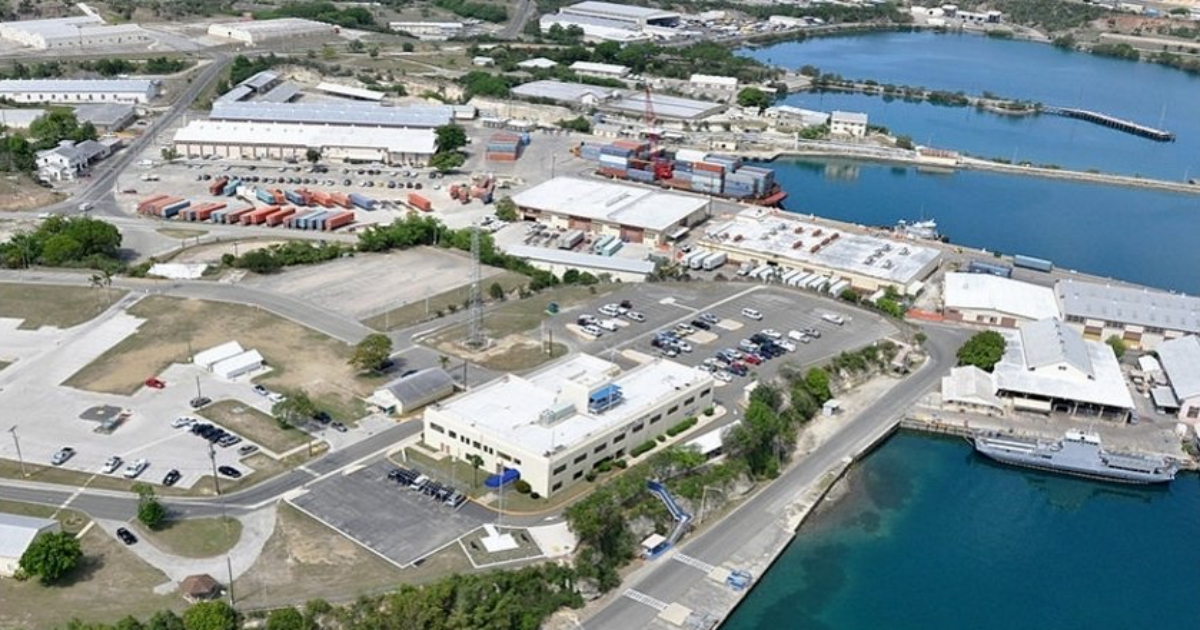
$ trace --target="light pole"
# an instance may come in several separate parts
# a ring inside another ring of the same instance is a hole
[[[27,478],[28,477],[20,448],[18,435],[17,432],[17,425],[13,425],[9,430],[12,435],[16,449],[17,454],[21,470],[22,477]]]
[[[209,449],[209,453],[214,483],[214,488],[217,496],[220,496],[221,494],[215,461],[215,449],[212,443],[210,441],[208,445]],[[224,501],[221,502],[222,510],[222,516],[224,520]]]

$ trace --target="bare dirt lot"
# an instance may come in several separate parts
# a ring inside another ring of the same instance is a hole
[[[91,391],[131,394],[140,387],[147,374],[158,373],[171,363],[187,363],[191,354],[233,340],[262,353],[273,371],[255,380],[271,388],[285,392],[304,389],[323,407],[341,417],[356,417],[362,406],[359,397],[369,394],[371,384],[357,378],[354,371],[347,363],[351,350],[346,344],[284,319],[257,309],[234,304],[151,296],[128,309],[128,313],[146,320],[136,333],[126,338],[66,381],[65,385]]]
[[[63,199],[63,195],[52,190],[40,186],[24,175],[7,174],[0,178],[0,211],[19,211],[36,209],[59,202]]]
[[[422,301],[426,298],[469,283],[471,278],[469,258],[461,254],[430,247],[381,254],[361,255],[313,266],[308,266],[266,276],[248,276],[242,283],[261,289],[302,299],[321,307],[359,319],[363,319],[407,303]],[[486,279],[501,272],[495,268],[483,267],[481,276]]]
[[[107,308],[109,296],[114,301],[123,296],[125,292],[117,289],[94,289],[83,287],[35,286],[16,284],[0,284],[0,317],[24,320],[18,328],[32,330],[47,326],[68,328],[87,321]]]

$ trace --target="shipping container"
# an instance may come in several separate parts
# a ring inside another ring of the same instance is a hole
[[[831,285],[828,290],[829,293],[835,296],[839,296],[844,290],[849,289],[851,284],[849,280],[842,279]]]
[[[603,235],[598,238],[591,244],[590,249],[593,253],[597,253],[601,251],[606,244],[610,241],[617,237],[610,234],[608,235]]]
[[[704,259],[702,265],[702,269],[706,271],[711,271],[719,268],[727,262],[728,258],[726,253],[722,252],[718,252]]]
[[[170,218],[177,214],[177,213],[190,205],[190,200],[180,200],[173,203],[163,206],[159,215],[165,218]]]
[[[432,205],[430,201],[422,195],[415,193],[408,193],[408,204],[420,210],[427,212],[432,211]]]
[[[603,176],[625,179],[626,175],[626,171],[622,169],[602,166],[602,167],[598,169],[598,173]]]
[[[374,211],[378,206],[378,201],[364,195],[356,193],[350,193],[349,199],[353,206],[361,208],[368,211]]]
[[[272,206],[265,206],[244,214],[239,217],[239,222],[243,225],[258,225],[264,222],[266,217],[271,214],[280,210],[280,206],[270,205]]]
[[[337,192],[329,193],[329,199],[332,204],[347,209],[351,209],[352,204],[349,198],[345,193]]]
[[[307,204],[305,196],[299,192],[295,191],[285,191],[285,199],[290,203],[299,206],[306,206]]]
[[[697,250],[685,254],[680,260],[680,266],[690,268],[693,260],[704,258],[712,252]]]
[[[353,222],[355,218],[354,212],[350,211],[344,211],[326,220],[324,227],[325,230],[331,231],[349,224]]]
[[[574,248],[584,241],[585,235],[583,231],[579,230],[571,230],[562,235],[559,239],[558,246],[559,249],[569,250]]]
[[[302,221],[308,217],[313,216],[322,211],[320,210],[311,210],[297,209],[296,213],[286,219],[283,224],[287,227],[299,229]]]
[[[271,227],[277,226],[285,222],[290,217],[296,213],[297,209],[295,207],[290,206],[282,208],[276,212],[266,217],[264,224]]]
[[[1024,268],[1045,272],[1049,272],[1053,270],[1053,265],[1051,261],[1043,259],[1022,255],[1014,255],[1013,260],[1014,266]]]
[[[212,181],[208,188],[209,194],[214,196],[222,193],[228,181],[228,177],[222,176]]]
[[[679,149],[675,154],[675,159],[680,162],[703,162],[707,159],[708,155],[706,152],[692,149]]]
[[[607,243],[601,250],[599,253],[603,256],[607,256],[611,257],[623,247],[624,243],[621,239],[615,238]]]
[[[243,183],[241,179],[235,178],[226,183],[226,184],[222,191],[222,195],[227,197],[236,195],[238,189]]]
[[[275,196],[270,190],[260,188],[255,190],[255,198],[264,203],[269,204],[275,204]]]
[[[1011,278],[1013,271],[1012,267],[1005,265],[975,260],[971,260],[965,272],[972,273],[977,273],[990,274],[1006,278]]]
[[[331,207],[333,204],[328,193],[321,191],[313,191],[310,196],[310,205],[315,204],[324,207]]]
[[[691,258],[688,262],[688,265],[690,269],[698,270],[702,268],[704,261],[710,257],[715,256],[715,253],[711,252],[703,252],[705,254]]]
[[[236,224],[240,222],[240,217],[248,212],[252,212],[255,208],[254,206],[245,206],[240,208],[223,211],[220,213],[221,217],[220,222],[227,224]],[[213,222],[217,222],[216,215],[219,213],[214,213],[214,217]]]

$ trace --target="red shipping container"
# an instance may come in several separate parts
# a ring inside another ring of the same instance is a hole
[[[432,205],[430,201],[421,195],[414,193],[409,193],[408,198],[408,203],[413,206],[423,211],[427,212],[432,211]]]
[[[226,203],[214,203],[212,204],[208,204],[202,209],[197,209],[191,213],[191,220],[198,221],[208,221],[213,213],[226,207]]]
[[[208,190],[210,195],[219,195],[223,190],[228,181],[228,177],[222,176],[215,180],[209,185]]]
[[[224,223],[229,224],[238,224],[241,216],[249,212],[253,212],[255,208],[253,206],[249,206],[228,212],[224,216]]]
[[[296,213],[296,208],[289,206],[267,216],[264,223],[268,226],[277,226]]]
[[[164,194],[159,194],[143,199],[138,205],[136,210],[140,213],[145,214],[149,207],[156,202],[168,198],[168,195]]]
[[[323,191],[313,191],[311,194],[310,204],[315,203],[323,207],[331,207],[332,205],[329,194]]]
[[[346,211],[325,220],[324,223],[324,229],[327,231],[331,231],[349,224],[353,222],[355,218],[354,212],[350,211]]]
[[[715,173],[723,173],[725,169],[722,165],[702,162],[697,162],[693,163],[693,170],[705,171]]]
[[[244,214],[239,217],[241,225],[257,225],[262,223],[268,215],[278,211],[281,207],[273,205],[263,207]]]
[[[334,193],[330,193],[329,198],[332,203],[347,209],[353,207],[348,197],[345,193],[335,192]]]

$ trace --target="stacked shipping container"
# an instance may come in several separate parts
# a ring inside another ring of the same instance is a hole
[[[486,160],[491,161],[505,161],[509,162],[516,161],[520,156],[522,147],[528,143],[528,134],[519,134],[504,132],[493,134],[486,145]]]

